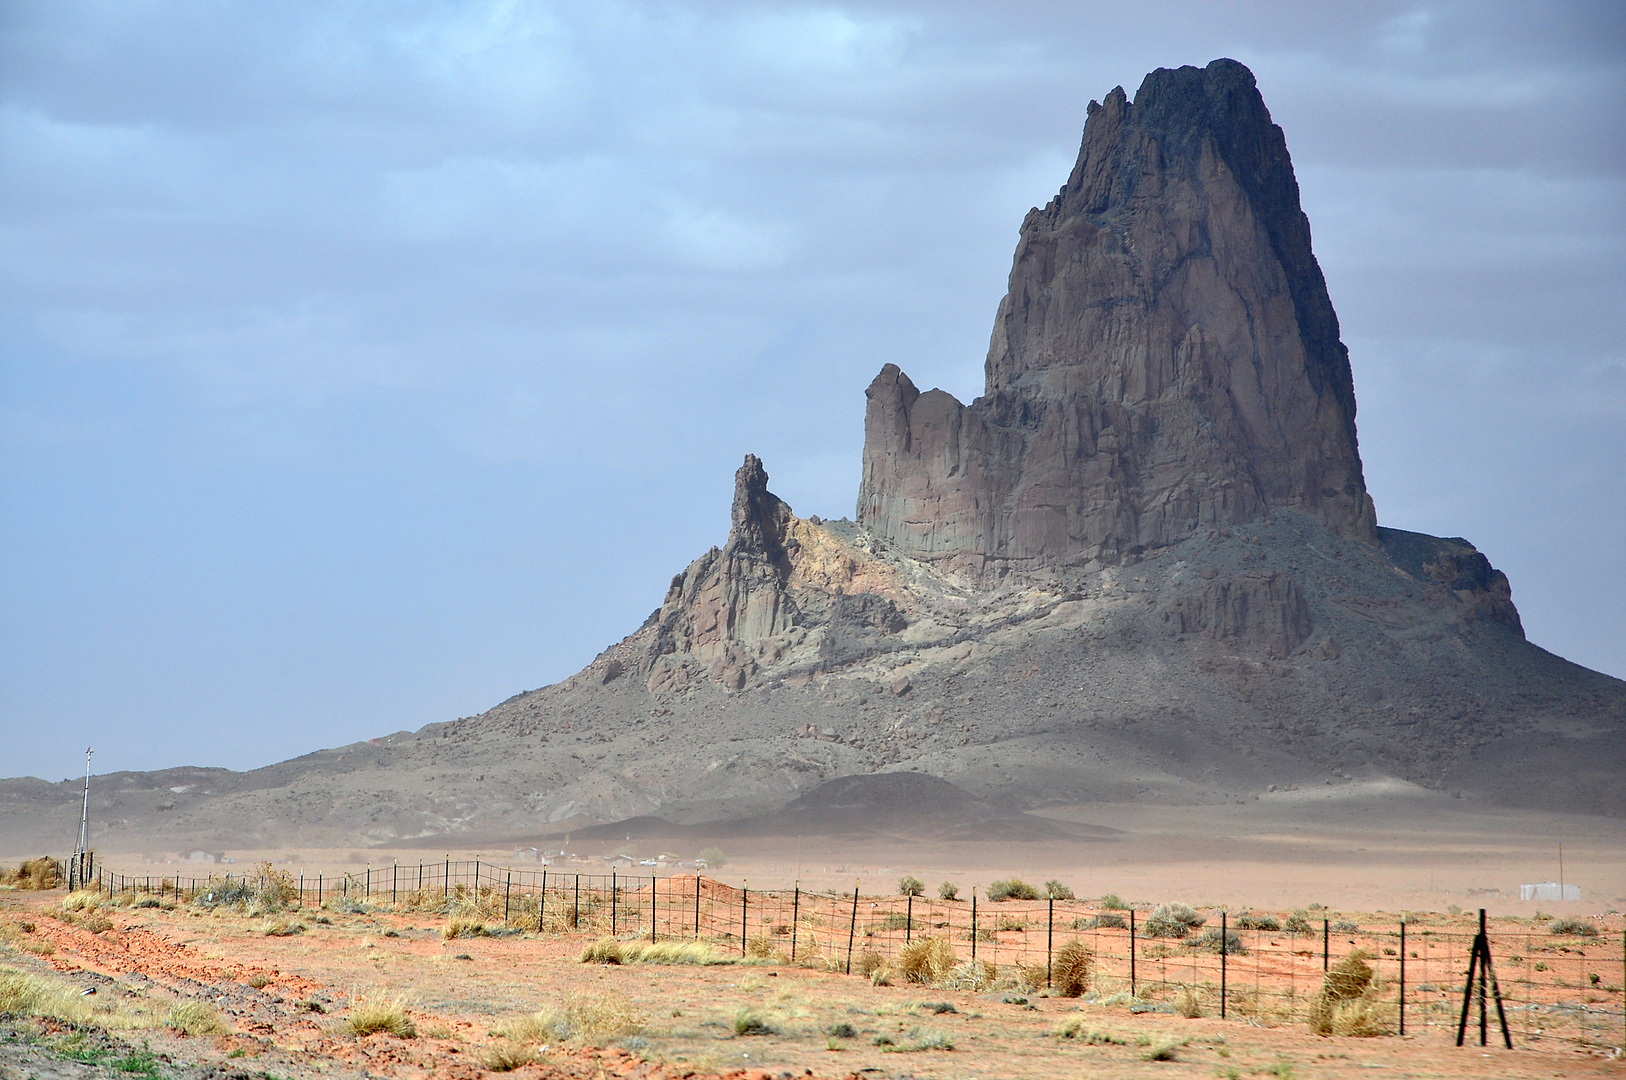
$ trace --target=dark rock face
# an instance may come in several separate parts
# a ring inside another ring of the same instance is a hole
[[[1282,130],[1272,123],[1249,70],[1234,61],[1217,60],[1205,68],[1160,69],[1147,77],[1131,104],[1120,87],[1091,108],[1077,164],[1056,198],[1026,218],[987,357],[985,394],[967,407],[938,389],[922,394],[898,368],[888,363],[867,390],[866,437],[859,522],[916,557],[946,561],[975,575],[1056,566],[1100,566],[1177,542],[1203,527],[1255,520],[1280,507],[1307,513],[1339,534],[1375,543],[1375,517],[1357,450],[1352,372],[1310,240]]]
[[[1441,538],[1397,529],[1379,528],[1378,533],[1383,550],[1396,565],[1418,581],[1437,583],[1466,606],[1469,618],[1482,618],[1506,627],[1523,636],[1522,621],[1511,599],[1511,586],[1505,573],[1494,568],[1484,554],[1463,538]]]

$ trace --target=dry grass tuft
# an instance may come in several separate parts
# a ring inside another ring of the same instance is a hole
[[[944,989],[977,993],[986,992],[994,987],[998,979],[997,966],[990,962],[977,962],[967,961],[954,967],[941,978],[937,985]]]
[[[923,985],[936,984],[946,976],[959,962],[951,943],[945,938],[933,936],[914,940],[901,949],[896,965],[904,981]]]
[[[1594,923],[1581,919],[1567,917],[1554,920],[1549,927],[1550,933],[1554,935],[1564,935],[1588,937],[1596,937],[1600,934],[1598,928]]]
[[[1335,964],[1324,978],[1321,990],[1311,1007],[1309,1023],[1312,1030],[1319,1034],[1370,1037],[1388,1034],[1387,1008],[1374,981],[1372,968],[1365,963],[1365,954],[1358,949]]]
[[[405,999],[398,996],[387,996],[381,993],[371,993],[353,1000],[345,1023],[356,1036],[365,1036],[380,1032],[386,1032],[401,1038],[412,1038],[417,1036],[416,1026],[408,1014]]]
[[[580,955],[580,962],[618,965],[627,964],[688,965],[717,965],[734,963],[736,958],[723,956],[713,943],[702,941],[622,941],[606,936],[586,946]]]
[[[261,933],[265,936],[275,936],[280,937],[296,935],[303,932],[305,928],[303,924],[296,921],[291,921],[284,919],[274,919],[266,922],[261,928]]]
[[[523,1042],[509,1041],[502,1043],[480,1047],[475,1052],[476,1061],[483,1067],[491,1071],[500,1072],[507,1072],[535,1062],[536,1054],[532,1047]]]
[[[852,966],[854,972],[864,978],[870,979],[879,971],[886,967],[886,959],[879,953],[865,949],[854,958]]]
[[[1069,940],[1056,954],[1052,964],[1052,984],[1058,994],[1065,997],[1079,997],[1088,990],[1092,966],[1092,958],[1089,948],[1077,938]]]
[[[206,1002],[193,1000],[178,1003],[171,1008],[164,1021],[164,1026],[188,1036],[218,1035],[227,1033],[229,1027],[217,1009]]]
[[[0,1013],[51,1018],[73,1024],[92,1025],[107,1029],[134,1029],[151,1028],[157,1024],[150,1002],[138,999],[120,999],[109,995],[81,996],[78,987],[58,978],[0,967]]]
[[[1076,1040],[1087,1045],[1127,1045],[1128,1040],[1110,1033],[1087,1028],[1085,1017],[1074,1016],[1055,1024],[1050,1033],[1053,1037]]]
[[[15,871],[0,869],[0,883],[21,890],[43,890],[54,889],[62,883],[55,860],[46,856],[21,862]]]
[[[441,935],[444,940],[450,940],[463,937],[489,936],[489,932],[483,922],[475,919],[459,917],[452,917],[442,929]]]
[[[64,912],[95,911],[109,901],[106,895],[96,890],[84,889],[75,891],[62,898],[61,907]]]
[[[542,1033],[534,1042],[549,1037],[595,1046],[602,1046],[615,1039],[640,1033],[645,1027],[645,1020],[628,1001],[613,991],[605,990],[595,993],[576,993],[565,996],[561,1009],[541,1011],[525,1023],[527,1031]],[[516,1025],[510,1028],[511,1033],[520,1029]]]
[[[1203,1014],[1200,1002],[1193,988],[1188,986],[1183,988],[1176,1000],[1175,1007],[1179,1015],[1189,1019],[1200,1018]]]

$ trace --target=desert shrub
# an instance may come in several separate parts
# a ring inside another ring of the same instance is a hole
[[[850,1022],[837,1022],[828,1029],[828,1033],[831,1037],[851,1039],[856,1037],[858,1033],[855,1027]]]
[[[1041,895],[1037,888],[1017,878],[992,881],[988,886],[987,893],[989,901],[1020,900],[1038,900]]]
[[[1358,931],[1358,925],[1352,921],[1344,919],[1340,919],[1331,923],[1329,929],[1333,933],[1354,933]]]
[[[1301,910],[1291,913],[1281,926],[1286,933],[1295,935],[1312,933],[1313,929],[1305,912]]]
[[[710,868],[720,868],[726,865],[726,857],[722,849],[713,846],[701,849],[698,854],[698,858],[707,862]]]
[[[865,978],[871,978],[875,972],[885,966],[887,960],[880,953],[866,949],[858,954],[853,960],[852,967],[854,972]]]
[[[114,925],[110,919],[98,912],[94,912],[81,919],[77,925],[89,932],[99,934],[112,929]]]
[[[905,981],[923,985],[935,984],[945,977],[959,961],[950,942],[945,938],[933,936],[914,940],[903,947],[899,953],[897,968]]]
[[[1046,968],[1040,964],[1019,964],[1014,969],[1014,980],[1016,988],[1028,994],[1037,990],[1046,985],[1047,975]]]
[[[754,1010],[748,1007],[735,1012],[732,1022],[732,1028],[737,1036],[774,1035],[774,1030],[771,1025]]]
[[[1128,906],[1116,893],[1108,893],[1103,896],[1100,901],[1100,905],[1103,909],[1110,910],[1127,910]]]
[[[536,1054],[534,1049],[522,1042],[509,1040],[501,1043],[484,1046],[475,1051],[475,1059],[483,1067],[494,1072],[507,1072],[535,1062]]]
[[[940,899],[944,901],[952,901],[957,899],[958,891],[958,886],[952,883],[945,881],[940,884],[937,891]]]
[[[1219,954],[1242,955],[1247,952],[1237,932],[1228,929],[1223,932],[1217,927],[1211,927],[1190,943],[1194,947]]]
[[[1029,921],[1025,918],[1013,916],[1002,916],[995,919],[994,931],[1025,931]]]
[[[1175,1002],[1175,1009],[1178,1014],[1188,1019],[1200,1018],[1203,1014],[1200,1002],[1193,988],[1188,986],[1183,987]]]
[[[163,903],[158,897],[147,896],[136,900],[129,905],[131,909],[155,909],[163,907]]]
[[[62,881],[55,860],[43,856],[38,858],[21,862],[15,870],[0,869],[0,883],[21,890],[47,890],[57,888]]]
[[[261,929],[262,934],[266,936],[292,936],[303,932],[304,928],[302,923],[285,919],[273,919],[266,922]]]
[[[1122,929],[1127,928],[1127,922],[1125,918],[1115,914],[1103,913],[1087,919],[1081,918],[1074,920],[1072,928],[1082,930],[1086,929],[1105,928]]]
[[[1058,994],[1065,997],[1079,997],[1088,989],[1092,965],[1092,958],[1089,948],[1081,941],[1075,938],[1065,943],[1055,955],[1052,964],[1052,984]]]
[[[1045,895],[1050,899],[1071,900],[1076,899],[1072,889],[1054,879],[1046,882],[1045,889]]]
[[[211,881],[192,896],[192,904],[210,910],[221,906],[239,908],[252,913],[267,913],[282,910],[298,898],[298,889],[287,871],[275,869],[269,862],[261,862],[252,873],[246,873],[242,877]]]
[[[1388,1028],[1383,1016],[1384,1007],[1376,992],[1373,969],[1365,963],[1365,954],[1358,950],[1341,959],[1330,969],[1310,1010],[1309,1025],[1316,1033],[1326,1035],[1374,1036],[1388,1033]]]
[[[466,918],[455,917],[448,920],[441,932],[443,940],[451,940],[460,937],[490,936],[489,932],[483,923],[477,920]]]
[[[1599,933],[1598,927],[1594,923],[1580,919],[1567,917],[1554,920],[1549,926],[1550,934],[1589,937],[1596,937]]]
[[[898,1044],[889,1038],[883,1045],[877,1037],[876,1044],[883,1046],[883,1052],[917,1052],[933,1050],[950,1051],[954,1049],[952,1037],[946,1033],[933,1031],[924,1031],[920,1029],[911,1029],[907,1036],[908,1042]]]
[[[978,993],[985,992],[991,989],[998,980],[998,971],[996,965],[987,961],[980,962],[966,961],[950,969],[938,982],[938,986],[944,989]]]
[[[90,1011],[74,990],[55,981],[21,971],[0,969],[0,1014],[49,1017],[70,1022],[81,1021]]]
[[[1280,922],[1272,916],[1244,911],[1236,916],[1233,925],[1240,930],[1247,930],[1273,932],[1280,930],[1281,926]]]
[[[358,1036],[384,1032],[403,1038],[414,1038],[418,1032],[407,1011],[405,999],[398,996],[393,997],[375,992],[361,996],[352,1002],[345,1023],[351,1032]]]
[[[203,1001],[192,1000],[178,1003],[171,1008],[164,1022],[164,1026],[188,1036],[216,1035],[228,1032],[228,1026],[216,1008]]]
[[[905,896],[921,896],[925,890],[925,885],[921,880],[911,875],[905,875],[898,880],[898,894]]]
[[[906,913],[893,912],[888,914],[882,921],[871,928],[872,931],[892,931],[908,929],[919,929],[922,925],[918,920],[911,922]]]
[[[1143,1060],[1150,1061],[1171,1061],[1176,1059],[1178,1049],[1182,1044],[1179,1040],[1165,1039],[1152,1044],[1141,1055]]]
[[[1190,907],[1181,903],[1166,903],[1158,906],[1143,925],[1142,932],[1146,937],[1183,938],[1192,930],[1202,926],[1207,921]]]

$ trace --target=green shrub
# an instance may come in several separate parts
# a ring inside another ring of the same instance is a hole
[[[1239,930],[1247,930],[1273,932],[1281,930],[1281,924],[1272,916],[1244,911],[1236,916],[1232,924]]]
[[[925,885],[921,880],[911,875],[905,875],[898,880],[898,894],[905,896],[919,896],[924,893]]]
[[[1127,910],[1128,906],[1116,893],[1108,893],[1101,898],[1100,905],[1103,909],[1110,910]]]
[[[1599,933],[1598,927],[1594,924],[1585,920],[1567,917],[1554,920],[1550,925],[1550,933],[1557,935],[1563,935],[1587,937],[1596,937]]]
[[[1036,900],[1041,898],[1040,890],[1018,878],[1012,878],[993,881],[988,885],[987,893],[989,901],[1020,900]]]
[[[1207,921],[1190,907],[1181,903],[1166,903],[1158,906],[1144,924],[1142,931],[1145,937],[1184,938],[1191,930],[1201,927]]]
[[[1072,889],[1053,879],[1045,883],[1045,894],[1049,899],[1070,900],[1076,899]]]
[[[944,881],[940,884],[937,891],[940,899],[946,901],[952,901],[957,899],[958,891],[958,886],[952,883]]]

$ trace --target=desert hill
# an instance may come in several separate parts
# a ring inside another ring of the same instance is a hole
[[[1051,827],[1020,812],[1059,803],[1148,801],[1200,805],[1251,800],[1274,788],[1383,782],[1485,803],[1619,816],[1626,812],[1626,683],[1557,658],[1525,640],[1509,582],[1469,542],[1383,528],[1361,472],[1353,376],[1299,200],[1286,141],[1240,63],[1152,72],[1131,101],[1120,87],[1090,109],[1077,164],[1056,197],[1026,217],[989,350],[985,393],[967,406],[886,364],[866,392],[864,466],[855,521],[802,518],[770,491],[764,463],[749,455],[737,474],[729,539],[684,568],[647,622],[565,682],[517,695],[478,716],[294,759],[245,774],[191,768],[103,777],[92,805],[104,849],[158,845],[397,844],[428,837],[532,837],[640,817],[722,836],[730,829],[960,829],[983,822],[1020,833]],[[28,779],[0,782],[5,838],[24,847],[57,839],[77,816],[76,787]],[[920,792],[844,810],[831,781],[877,774],[922,774]],[[924,778],[955,784],[952,798]]]

